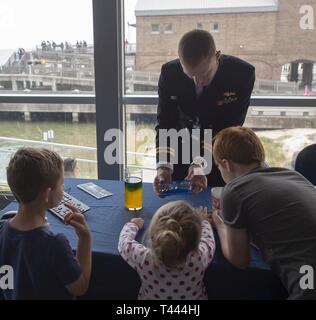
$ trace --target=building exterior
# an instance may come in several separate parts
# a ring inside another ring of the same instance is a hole
[[[226,0],[138,0],[135,11],[136,17],[137,42],[136,59],[136,70],[143,71],[152,71],[159,72],[162,64],[177,57],[177,47],[179,40],[184,33],[195,28],[204,29],[211,32],[214,37],[217,47],[224,53],[234,55],[246,60],[256,66],[257,79],[292,81],[301,81],[302,86],[311,85],[316,79],[316,74],[313,79],[313,64],[316,60],[316,29],[301,30],[300,22],[304,14],[300,12],[302,6],[310,5],[316,13],[316,0]]]

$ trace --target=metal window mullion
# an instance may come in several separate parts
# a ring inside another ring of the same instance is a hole
[[[11,94],[0,94],[0,103],[25,104],[29,103],[36,104],[95,104],[95,95],[60,95],[56,94],[44,95],[33,95]]]
[[[121,22],[122,10],[121,1],[111,0],[93,0],[94,40],[95,52],[95,79],[96,101],[96,126],[97,138],[98,178],[103,179],[118,180],[122,177],[123,165],[118,163],[110,165],[104,160],[104,153],[107,146],[113,142],[104,142],[104,134],[110,129],[116,128],[122,131],[123,112],[123,108],[121,108],[122,98],[122,62],[121,56],[122,44],[121,40],[122,34]],[[117,151],[119,152],[123,150],[124,141],[119,138]]]
[[[275,107],[316,107],[316,96],[307,97],[297,96],[252,96],[250,106]],[[123,105],[158,105],[158,95],[131,95],[129,96],[123,96]]]

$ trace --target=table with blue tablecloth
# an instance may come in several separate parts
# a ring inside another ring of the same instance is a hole
[[[124,209],[124,183],[119,181],[74,179],[65,179],[65,191],[88,205],[91,209],[85,213],[86,219],[92,234],[93,266],[90,287],[84,298],[89,299],[137,299],[140,282],[138,275],[119,255],[117,247],[120,232],[124,224],[133,217],[142,217],[145,222],[143,230],[137,236],[137,241],[142,241],[143,234],[157,208],[171,200],[185,199],[195,206],[204,206],[211,207],[210,188],[196,195],[180,195],[163,198],[159,198],[153,191],[152,184],[143,183],[143,209],[136,213]],[[287,294],[279,279],[273,274],[262,260],[257,250],[252,247],[252,257],[250,267],[244,270],[237,269],[227,262],[221,253],[219,240],[216,236],[217,249],[214,259],[208,268],[204,279],[209,299],[285,299]],[[61,220],[48,211],[47,218],[54,233],[65,233],[74,251],[76,249],[77,237],[72,227],[64,224]],[[78,184],[85,183],[90,181],[112,192],[112,196],[98,200],[78,188]],[[17,203],[12,203],[0,212],[0,218],[5,211],[17,209]]]

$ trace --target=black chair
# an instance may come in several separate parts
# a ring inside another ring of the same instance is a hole
[[[9,219],[10,219],[15,216],[17,212],[15,211],[9,211],[5,213],[4,213],[0,219],[0,229],[2,225]]]
[[[308,146],[298,153],[295,163],[295,170],[300,173],[314,185],[316,185],[316,144],[315,144]]]

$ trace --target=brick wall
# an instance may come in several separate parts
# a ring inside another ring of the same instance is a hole
[[[316,61],[316,30],[301,30],[299,24],[301,16],[299,9],[301,5],[312,5],[316,15],[316,0],[279,0],[279,12],[264,13],[247,13],[170,16],[137,17],[137,39],[136,70],[159,72],[162,64],[177,57],[177,48],[179,40],[184,33],[197,27],[197,23],[201,23],[204,29],[210,31],[210,22],[216,22],[220,25],[218,32],[212,32],[218,49],[225,53],[234,55],[246,60],[255,65],[258,79],[279,80],[283,64],[299,59],[304,59]],[[163,26],[167,23],[173,23],[173,34],[163,34]],[[151,34],[151,24],[160,24],[160,34]]]

